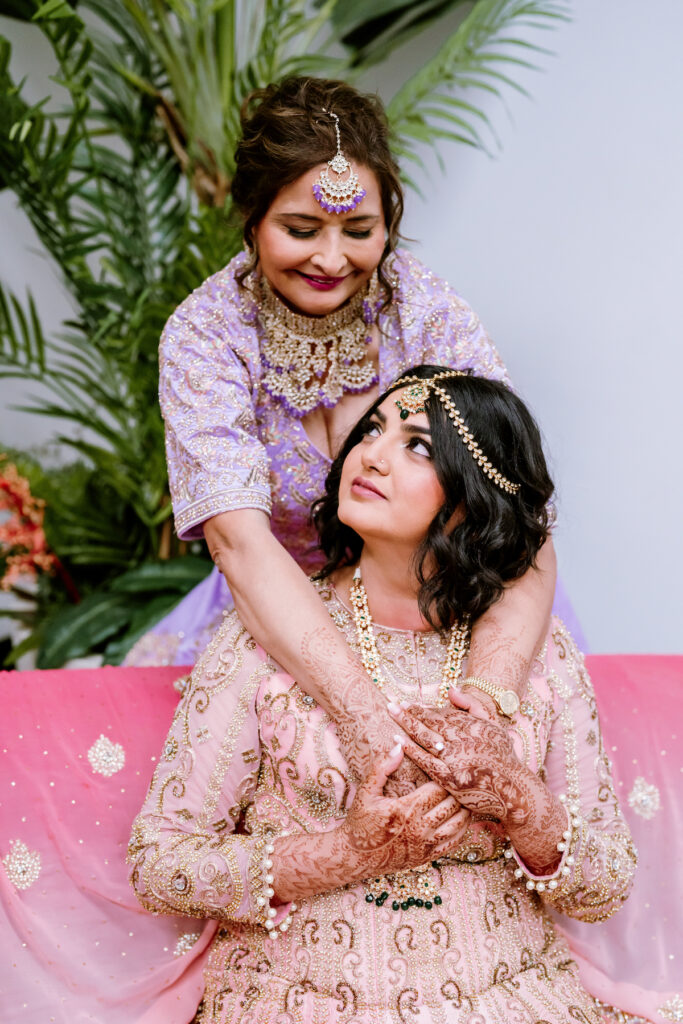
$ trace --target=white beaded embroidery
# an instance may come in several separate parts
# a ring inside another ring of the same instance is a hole
[[[38,879],[41,869],[41,857],[37,851],[32,851],[19,839],[10,841],[10,852],[2,859],[8,878],[18,890],[28,889]]]
[[[674,1022],[683,1022],[683,998],[677,993],[662,1006],[658,1008],[658,1012],[664,1017]]]
[[[653,784],[649,784],[641,775],[635,779],[633,787],[628,796],[628,803],[635,813],[647,820],[651,820],[660,808],[660,794],[658,788]]]
[[[121,744],[113,742],[102,734],[88,751],[87,756],[93,771],[107,777],[111,776],[122,770],[125,764],[125,752]]]
[[[197,932],[188,932],[180,935],[177,942],[173,953],[174,957],[180,957],[189,951],[199,939],[201,933]]]

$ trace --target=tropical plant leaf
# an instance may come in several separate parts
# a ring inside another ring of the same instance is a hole
[[[0,285],[0,376],[41,385],[37,396],[21,402],[34,414],[58,420],[65,426],[58,440],[79,459],[70,466],[24,462],[34,493],[45,501],[44,526],[47,543],[59,558],[60,571],[37,579],[35,630],[42,666],[106,647],[108,658],[119,659],[128,644],[210,570],[208,559],[177,558],[186,549],[173,535],[158,397],[157,339],[169,314],[201,281],[225,264],[241,246],[241,229],[228,198],[242,101],[249,91],[291,74],[317,74],[354,79],[431,23],[462,8],[463,19],[430,61],[397,91],[388,109],[402,163],[421,165],[426,147],[448,139],[487,149],[495,129],[477,97],[501,96],[543,52],[527,32],[565,18],[563,3],[546,0],[318,0],[272,0],[259,4],[246,0],[80,0],[6,0],[2,12],[31,23],[50,45],[67,99],[56,113],[44,99],[28,102],[23,84],[12,77],[10,43],[0,36],[0,188],[11,188],[47,255],[59,267],[73,310],[58,332],[44,333],[32,295],[18,296]]]
[[[202,559],[191,556],[181,556],[170,561],[160,562],[148,562],[118,577],[112,584],[112,591],[131,593],[152,592],[161,590],[185,593],[206,578],[212,567],[212,563],[207,559]]]
[[[103,641],[117,633],[130,622],[132,611],[130,600],[125,594],[113,593],[96,593],[87,597],[79,604],[61,611],[45,624],[37,665],[38,669],[57,668],[62,667],[66,661],[86,654]]]
[[[398,90],[387,106],[387,112],[394,134],[399,155],[406,156],[414,140],[431,142],[443,137],[488,149],[471,118],[490,124],[487,117],[469,98],[466,106],[461,99],[454,106],[452,91],[459,90],[496,92],[499,83],[525,93],[521,85],[497,67],[510,65],[526,69],[535,67],[526,55],[527,51],[537,52],[541,49],[529,43],[525,36],[529,29],[547,28],[568,16],[566,4],[552,0],[477,0],[456,30],[444,42],[439,51]],[[463,118],[466,111],[470,114],[470,121]]]
[[[104,663],[116,665],[120,664],[135,643],[175,608],[184,595],[173,590],[168,593],[155,595],[135,610],[125,631],[107,644],[103,653]]]

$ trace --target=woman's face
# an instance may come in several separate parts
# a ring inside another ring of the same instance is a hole
[[[429,525],[444,504],[445,494],[437,478],[432,458],[431,436],[427,413],[414,414],[402,421],[396,403],[405,389],[400,389],[388,396],[371,417],[364,437],[349,453],[343,464],[339,490],[339,519],[357,533],[366,543],[373,540],[390,540],[413,551],[423,540]]]
[[[374,173],[364,166],[353,167],[366,194],[358,207],[346,214],[329,213],[321,208],[313,194],[313,186],[326,164],[320,164],[280,191],[254,232],[260,268],[274,290],[292,309],[308,315],[319,316],[332,312],[344,303],[366,283],[379,263],[385,244],[385,225],[378,182]]]

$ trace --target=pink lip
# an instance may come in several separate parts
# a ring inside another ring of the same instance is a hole
[[[299,271],[296,271],[309,285],[317,290],[326,291],[334,289],[346,279],[346,275],[341,277],[330,277],[309,275]]]
[[[378,498],[386,500],[385,495],[369,481],[361,477],[356,477],[352,482],[351,488],[352,492],[362,497],[368,497],[374,500]]]

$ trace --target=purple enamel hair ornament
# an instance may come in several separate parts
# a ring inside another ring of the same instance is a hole
[[[322,208],[328,212],[337,214],[349,212],[357,207],[366,194],[350,164],[341,151],[339,124],[339,116],[322,108],[334,121],[337,144],[337,152],[322,171],[319,177],[313,185],[313,193],[316,200]],[[330,171],[335,176],[330,178]]]

